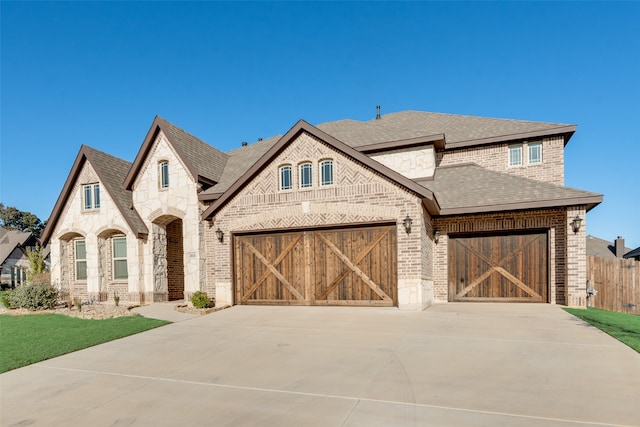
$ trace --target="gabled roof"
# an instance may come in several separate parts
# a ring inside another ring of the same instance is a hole
[[[32,233],[28,232],[24,232],[17,230],[10,230],[0,227],[0,265],[4,264],[7,259],[14,251],[17,247],[21,247],[28,243],[30,239],[36,240]]]
[[[122,183],[131,167],[131,163],[87,146],[82,145],[58,199],[41,237],[42,244],[47,245],[53,230],[56,226],[63,209],[72,191],[84,164],[88,161],[95,171],[103,187],[111,197],[133,233],[139,237],[147,235],[148,229],[133,206],[132,193],[124,188]]]
[[[556,135],[563,135],[566,144],[576,129],[575,125],[505,119],[415,111],[405,111],[382,115],[379,119],[375,119],[365,122],[350,120],[342,120],[320,124],[318,128],[330,134],[352,147],[358,147],[392,141],[442,134],[446,136],[445,149],[461,148],[469,146]]]
[[[238,179],[218,198],[208,207],[202,215],[202,219],[208,219],[230,199],[242,189],[244,185],[259,173],[265,165],[273,159],[301,134],[306,133],[319,139],[336,150],[362,164],[380,173],[420,197],[430,213],[434,214],[438,213],[438,205],[431,191],[365,155],[328,134],[301,119],[282,137],[276,143],[271,145],[265,153],[244,172],[242,176]],[[265,148],[270,144],[264,144]]]
[[[640,256],[640,247],[630,251],[623,256],[623,258],[629,259],[632,258],[639,258]]]
[[[160,117],[156,116],[130,169],[124,181],[124,185],[127,190],[131,190],[135,180],[160,131],[162,131],[175,151],[196,181],[212,185],[219,181],[229,156]]]
[[[603,196],[599,194],[557,185],[486,169],[474,163],[461,164],[436,168],[433,178],[416,179],[415,181],[433,191],[441,208],[440,215],[449,215],[512,210],[534,209],[575,205],[586,205],[588,210],[602,202]]]
[[[591,235],[587,235],[586,240],[586,254],[589,256],[594,256],[602,258],[616,259],[615,248],[615,242],[611,242]],[[630,251],[630,248],[625,248],[624,253]]]

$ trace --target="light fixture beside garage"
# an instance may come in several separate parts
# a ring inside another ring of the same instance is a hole
[[[440,236],[440,231],[437,229],[435,229],[434,232],[434,243],[438,244]]]
[[[577,215],[576,216],[570,223],[574,233],[576,233],[580,230],[581,224],[583,220]]]
[[[218,227],[215,232],[218,240],[219,240],[220,243],[222,243],[224,238],[224,234],[222,230]]]
[[[412,219],[407,215],[403,221],[403,223],[406,233],[409,234],[411,233]]]

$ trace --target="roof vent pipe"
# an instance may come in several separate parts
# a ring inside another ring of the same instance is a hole
[[[245,147],[249,144],[245,141],[244,141],[241,143],[242,147]]]
[[[381,109],[380,105],[377,105],[376,108],[376,120],[380,119],[381,118],[380,109]]]
[[[615,249],[615,253],[616,257],[621,258],[623,257],[625,250],[624,240],[622,236],[618,236],[614,243]]]

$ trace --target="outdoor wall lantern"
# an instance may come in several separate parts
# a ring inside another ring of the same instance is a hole
[[[412,219],[407,215],[403,221],[403,224],[407,234],[411,234]]]
[[[438,244],[440,236],[440,231],[437,229],[435,229],[434,232],[434,243]]]
[[[224,234],[222,230],[218,227],[216,231],[215,232],[218,239],[221,243],[223,242]]]
[[[574,233],[576,233],[580,230],[581,224],[583,220],[577,215],[576,216],[570,223]]]

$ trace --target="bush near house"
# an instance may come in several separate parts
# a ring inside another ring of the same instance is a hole
[[[51,284],[34,282],[22,285],[18,287],[9,294],[7,301],[9,304],[9,308],[25,308],[32,311],[39,310],[50,309],[55,308],[58,301],[58,291]]]
[[[199,291],[196,291],[193,295],[191,299],[191,301],[194,307],[199,308],[207,308],[211,306],[211,302],[207,294],[203,292]]]

